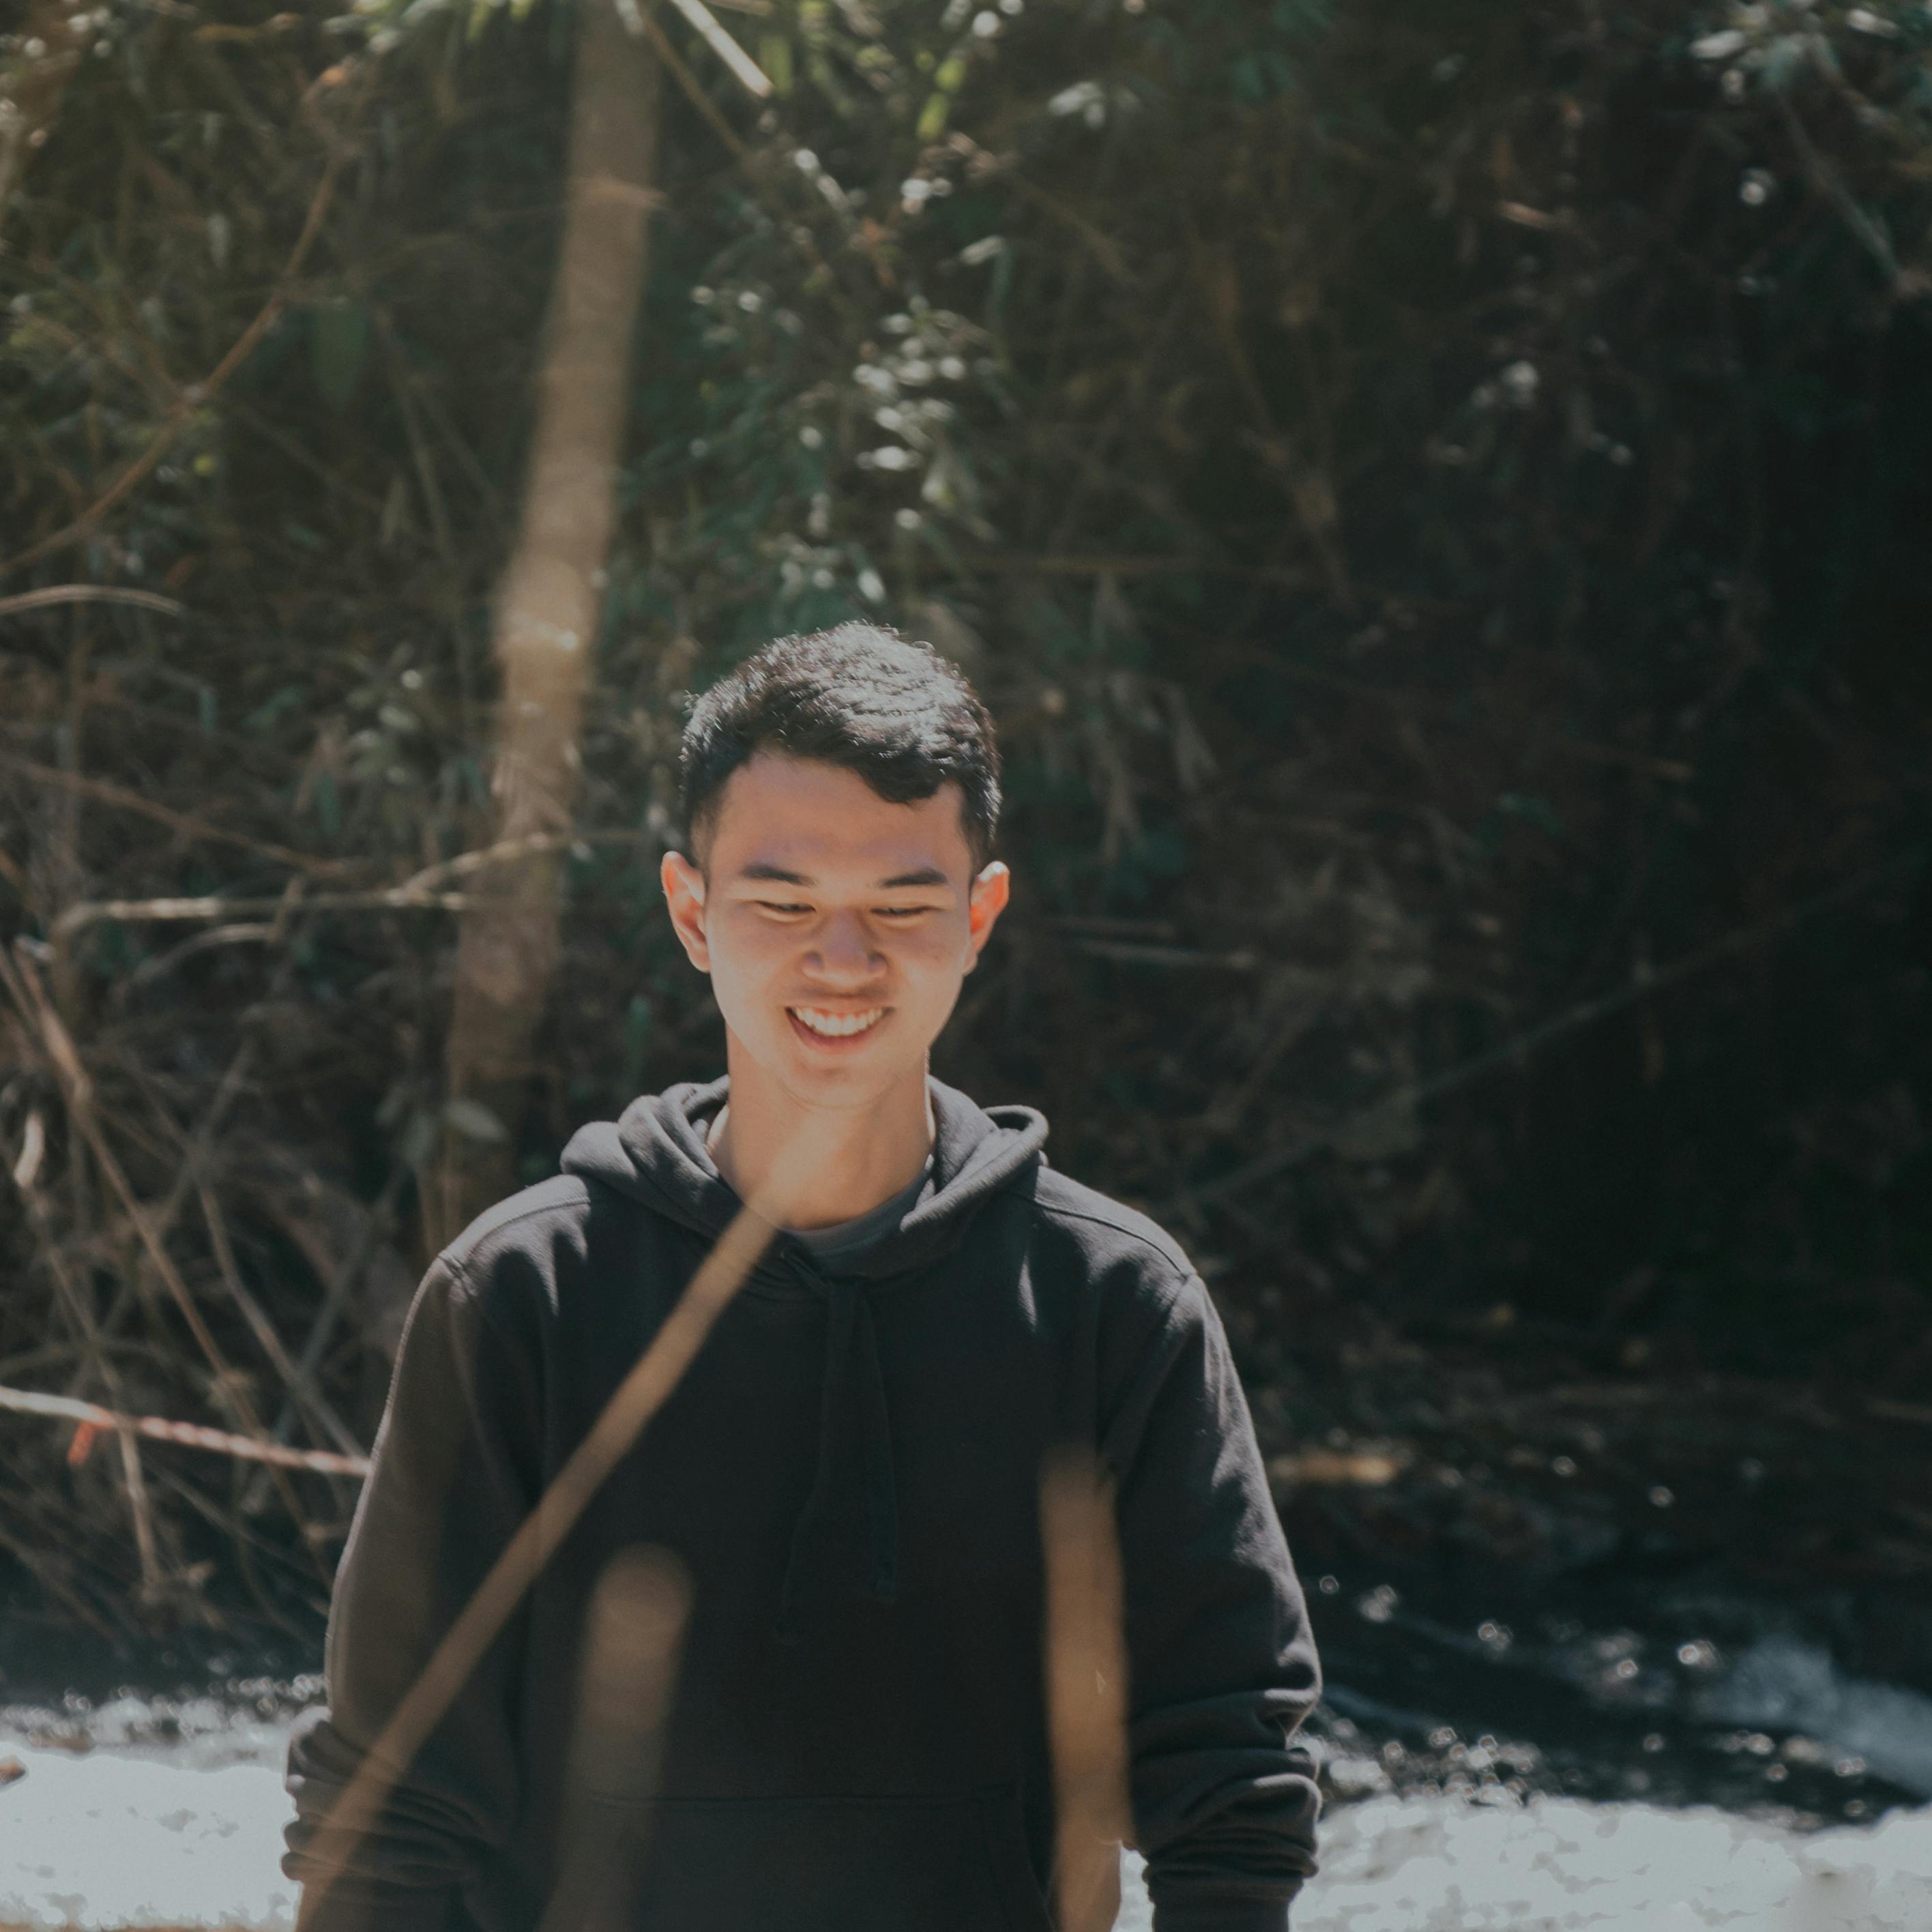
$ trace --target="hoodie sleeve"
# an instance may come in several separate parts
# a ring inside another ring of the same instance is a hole
[[[486,1855],[503,1843],[518,1807],[515,1688],[522,1650],[523,1617],[514,1615],[423,1746],[394,1782],[373,1826],[351,1846],[337,1845],[320,1828],[401,1700],[536,1500],[538,1405],[526,1358],[497,1334],[463,1270],[446,1256],[430,1269],[411,1309],[368,1476],[336,1578],[324,1654],[327,1706],[307,1719],[290,1742],[287,1786],[296,1806],[282,1868],[305,1886],[304,1932],[439,1932]]]
[[[1251,1421],[1219,1317],[1199,1277],[1190,1275],[1166,1306],[1150,1340],[1143,1333],[1102,1417],[1102,1452],[1116,1477],[1129,1672],[1131,1799],[1138,1847],[1146,1858],[1156,1932],[1286,1932],[1291,1900],[1314,1868],[1315,1826],[1319,1807],[1311,1756],[1294,1736],[1320,1696],[1320,1673],[1304,1600],[1269,1492]]]

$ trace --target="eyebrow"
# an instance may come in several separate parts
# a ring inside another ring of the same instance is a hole
[[[766,862],[753,862],[741,868],[737,876],[745,880],[771,882],[808,887],[815,883],[809,877]],[[947,875],[940,868],[928,865],[880,880],[876,890],[893,890],[948,885]]]

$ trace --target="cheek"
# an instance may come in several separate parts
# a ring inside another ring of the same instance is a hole
[[[944,992],[962,972],[968,948],[967,928],[963,920],[936,926],[916,935],[907,935],[902,945],[896,950],[896,962],[905,979],[922,987],[930,986],[934,992]]]
[[[766,1004],[770,982],[784,973],[790,955],[783,934],[767,928],[728,922],[723,930],[712,934],[711,972],[714,996],[728,1018]]]

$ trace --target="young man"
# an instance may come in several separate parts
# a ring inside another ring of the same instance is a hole
[[[1319,1692],[1314,1647],[1222,1331],[1200,1278],[1159,1227],[1051,1168],[1042,1118],[1018,1106],[986,1109],[928,1076],[928,1052],[1007,901],[1007,868],[992,857],[1000,796],[991,722],[963,677],[927,647],[860,624],[771,644],[698,701],[682,744],[688,851],[662,862],[670,920],[694,966],[708,974],[727,1029],[727,1077],[645,1097],[571,1140],[560,1174],[488,1212],[436,1261],[413,1306],[370,1475],[338,1576],[326,1654],[328,1703],[292,1745],[290,1875],[317,1880],[317,1828],[442,1636],[748,1198],[778,1230],[680,1384],[597,1495],[394,1790],[312,1921],[317,1930],[534,1932],[572,1831],[572,1745],[590,1594],[616,1556],[644,1545],[671,1552],[689,1580],[689,1617],[649,1807],[600,1923],[645,1932],[1048,1932],[1054,1820],[1042,1658],[1042,1465],[1066,1444],[1096,1451],[1115,1482],[1126,1650],[1132,1812],[1162,1932],[1281,1932],[1311,1858],[1317,1794],[1296,1731]]]

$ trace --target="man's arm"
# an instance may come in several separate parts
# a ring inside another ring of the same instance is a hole
[[[1145,1857],[1157,1932],[1286,1932],[1291,1899],[1314,1868],[1314,1833],[1319,1805],[1310,1756],[1293,1736],[1320,1696],[1320,1673],[1303,1598],[1266,1482],[1250,1419],[1219,1318],[1199,1278],[1190,1276],[1164,1308],[1153,1335],[1143,1332],[1102,1418],[1102,1454],[1116,1475],[1128,1657],[1132,1802],[1138,1846]]]
[[[412,1307],[368,1477],[336,1579],[324,1661],[328,1706],[307,1720],[291,1742],[287,1782],[298,1814],[287,1828],[284,1872],[324,1896],[308,1932],[438,1932],[484,1858],[504,1840],[518,1799],[513,1708],[524,1622],[513,1616],[392,1790],[372,1827],[352,1846],[343,1847],[320,1829],[400,1700],[535,1501],[538,1404],[527,1358],[499,1336],[462,1269],[443,1258],[429,1270]]]

